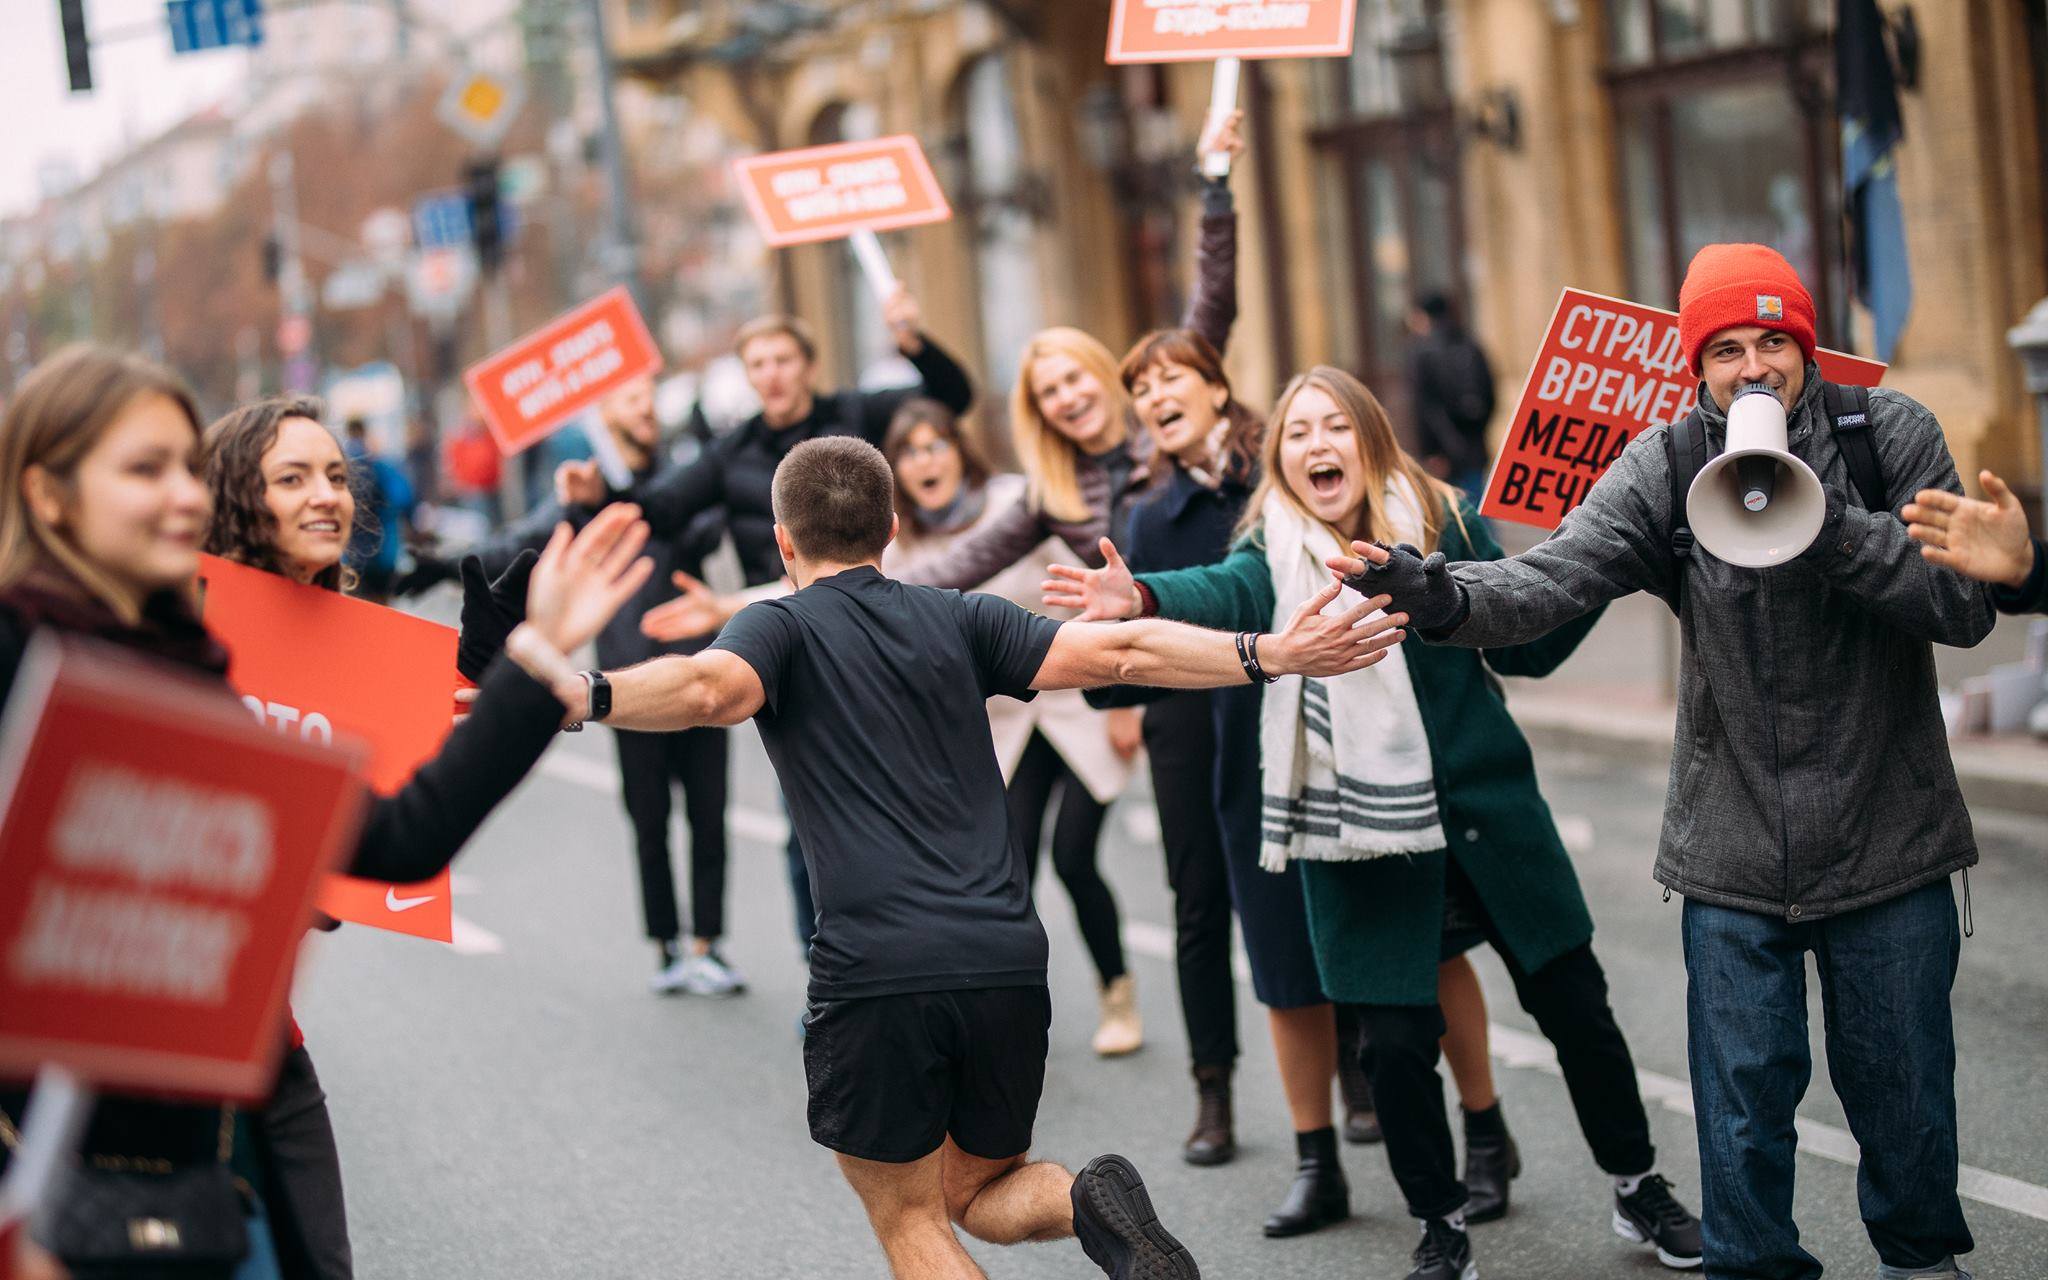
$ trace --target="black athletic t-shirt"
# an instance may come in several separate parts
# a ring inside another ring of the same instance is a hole
[[[1044,982],[1048,942],[1031,903],[1025,858],[1011,843],[1004,785],[987,721],[984,699],[1000,694],[1024,700],[1060,625],[998,597],[906,585],[864,566],[821,580],[790,596],[749,605],[730,621],[710,648],[736,653],[758,672],[767,697],[755,718],[783,789],[810,874],[818,916],[811,956],[811,996],[831,999]]]

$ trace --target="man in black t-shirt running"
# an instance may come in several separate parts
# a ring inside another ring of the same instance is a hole
[[[1376,599],[1326,617],[1337,583],[1303,606],[1283,633],[1234,636],[1156,620],[1115,624],[1055,623],[997,597],[905,585],[883,576],[877,562],[895,530],[892,472],[876,448],[842,436],[798,444],[778,466],[772,491],[776,541],[798,591],[741,610],[704,654],[661,658],[607,675],[586,672],[592,716],[626,729],[661,731],[756,718],[800,837],[818,903],[804,1052],[813,1140],[835,1151],[898,1277],[980,1277],[951,1224],[994,1244],[1078,1236],[1087,1255],[1111,1276],[1142,1280],[1192,1280],[1199,1272],[1189,1254],[1158,1222],[1136,1170],[1120,1156],[1101,1155],[1075,1176],[1027,1155],[1043,1083],[1047,1041],[1046,937],[1031,903],[1024,853],[1012,843],[1002,780],[983,703],[995,694],[1029,700],[1039,690],[1125,683],[1201,689],[1291,673],[1327,677],[1372,665],[1401,636]]]

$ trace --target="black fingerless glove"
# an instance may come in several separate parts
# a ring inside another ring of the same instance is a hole
[[[1440,550],[1424,558],[1416,547],[1403,543],[1387,549],[1390,557],[1386,565],[1367,564],[1366,573],[1347,576],[1345,584],[1368,598],[1383,595],[1392,597],[1386,612],[1408,614],[1410,629],[1420,633],[1444,633],[1456,629],[1469,616],[1469,602],[1464,588],[1450,574],[1445,556]]]
[[[473,555],[462,558],[459,568],[464,597],[461,611],[456,668],[465,679],[478,684],[492,659],[502,650],[511,631],[524,620],[529,578],[539,556],[534,549],[522,551],[495,581],[487,580],[481,559]]]

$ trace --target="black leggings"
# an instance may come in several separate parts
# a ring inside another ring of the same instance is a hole
[[[1145,706],[1143,726],[1175,915],[1175,957],[1181,1005],[1193,1066],[1231,1066],[1239,1055],[1231,945],[1232,901],[1222,835],[1215,804],[1217,740],[1211,696],[1206,690],[1176,693]]]
[[[1613,1176],[1631,1176],[1652,1170],[1655,1156],[1628,1046],[1608,1004],[1606,977],[1587,942],[1531,973],[1524,971],[1495,936],[1494,945],[1507,966],[1519,1000],[1556,1050],[1581,1129],[1599,1168]],[[1445,1217],[1466,1202],[1466,1189],[1457,1172],[1441,1079],[1436,1068],[1446,1024],[1440,1004],[1424,1006],[1363,1005],[1356,1008],[1363,1045],[1360,1059],[1370,1082],[1384,1134],[1387,1158],[1413,1217]]]
[[[697,938],[714,939],[722,937],[727,855],[725,819],[728,785],[728,731],[722,728],[702,727],[667,733],[615,731],[625,807],[634,828],[647,936],[658,941],[675,941],[680,935],[679,913],[671,859],[669,827],[673,783],[681,782],[690,837],[690,863],[692,932]]]
[[[349,1280],[353,1273],[339,1158],[325,1096],[305,1047],[289,1049],[282,1062],[271,1098],[252,1116],[262,1157],[265,1205],[284,1280]]]
[[[1051,837],[1053,868],[1070,896],[1083,938],[1103,985],[1126,973],[1117,904],[1097,865],[1097,842],[1108,806],[1097,802],[1044,735],[1034,731],[1008,786],[1007,797],[1013,839],[1026,855],[1030,880],[1035,881],[1044,818],[1057,790],[1059,807]]]

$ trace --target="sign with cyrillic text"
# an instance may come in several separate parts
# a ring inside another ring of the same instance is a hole
[[[285,737],[320,745],[345,735],[367,747],[366,780],[381,795],[395,792],[437,751],[450,728],[457,634],[453,628],[215,557],[202,557],[203,617],[208,628],[231,652],[229,680],[256,722]],[[452,941],[451,877],[445,870],[428,880],[407,887],[335,875],[322,890],[319,908],[338,919],[441,942]]]
[[[311,919],[317,883],[355,837],[362,798],[354,752],[271,733],[255,726],[228,691],[105,645],[44,635],[34,640],[18,674],[0,733],[0,1075],[27,1077],[44,1065],[61,1065],[103,1089],[170,1091],[250,1101],[267,1095],[283,1045],[282,1016],[300,940]]]
[[[743,157],[734,164],[747,205],[766,243],[777,247],[841,238],[860,230],[880,231],[944,221],[952,216],[950,208],[918,140],[909,134]]]
[[[483,419],[502,452],[509,456],[534,445],[632,379],[655,373],[662,365],[658,349],[628,291],[620,286],[580,306],[464,371],[464,381]]]
[[[1110,23],[1107,60],[1111,64],[1211,60],[1228,57],[1247,59],[1349,56],[1353,46],[1357,0],[1116,0]]]
[[[1700,380],[1686,365],[1675,312],[1569,288],[1563,293],[1511,419],[1480,508],[1482,515],[1553,529],[1584,499],[1593,485],[1637,435],[1651,427],[1679,421],[1696,406]],[[1815,353],[1822,376],[1835,383],[1877,386],[1888,365],[1824,348]]]

